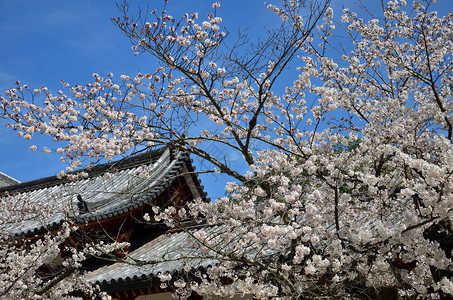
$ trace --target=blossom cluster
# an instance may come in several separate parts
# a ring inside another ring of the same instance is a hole
[[[145,221],[159,221],[191,233],[191,240],[182,247],[219,262],[203,272],[195,272],[196,280],[183,281],[174,274],[159,274],[163,284],[171,284],[184,296],[192,289],[201,294],[225,296],[250,294],[258,298],[329,296],[357,298],[388,287],[405,297],[436,296],[452,293],[452,278],[437,278],[437,272],[452,270],[451,245],[453,208],[453,139],[452,96],[453,13],[441,16],[416,1],[411,8],[404,0],[391,1],[382,9],[381,18],[363,18],[347,8],[342,12],[340,29],[334,26],[333,10],[322,5],[311,9],[311,18],[302,18],[303,1],[287,1],[267,8],[283,19],[282,28],[270,32],[266,42],[252,47],[241,57],[242,48],[228,47],[228,37],[221,27],[222,19],[216,15],[219,4],[213,3],[214,12],[201,22],[197,14],[186,14],[178,20],[166,12],[151,12],[154,23],[126,15],[113,21],[133,41],[133,52],[154,55],[162,64],[153,72],[134,76],[122,75],[117,82],[111,73],[105,79],[94,73],[94,83],[69,87],[69,95],[61,91],[54,94],[44,87],[34,90],[19,82],[1,98],[1,114],[24,139],[31,139],[35,133],[47,134],[64,145],[56,150],[69,165],[67,171],[79,168],[87,158],[90,163],[147,148],[165,145],[187,151],[211,163],[217,172],[232,177],[225,188],[226,196],[211,203],[197,201],[184,208],[172,207],[143,216]],[[241,154],[243,165],[237,168],[221,157],[216,157],[205,151],[207,143],[215,143]],[[284,90],[277,85],[290,63],[298,63],[297,74],[292,82],[286,77]],[[195,232],[183,226],[187,218],[198,221],[203,229]],[[332,38],[343,27],[344,40]]]

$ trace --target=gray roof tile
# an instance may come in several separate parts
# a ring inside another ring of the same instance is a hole
[[[94,284],[106,285],[131,281],[135,279],[146,279],[158,276],[161,273],[170,273],[179,272],[183,270],[193,270],[201,268],[205,268],[217,264],[217,260],[209,258],[202,258],[198,247],[181,247],[181,245],[186,245],[190,242],[191,236],[188,232],[179,232],[171,234],[164,234],[151,241],[129,254],[129,263],[118,262],[111,265],[100,268],[87,274],[88,281]],[[214,234],[222,230],[222,225],[199,229],[205,231],[207,235]],[[208,252],[208,256],[213,255]],[[192,234],[197,231],[193,230]]]
[[[106,219],[124,213],[138,207],[151,200],[169,185],[168,174],[179,174],[184,164],[188,162],[188,155],[180,151],[162,148],[132,158],[95,167],[84,171],[88,171],[89,177],[75,181],[70,181],[66,179],[58,179],[54,176],[33,181],[0,188],[0,193],[4,196],[8,194],[16,201],[26,199],[38,207],[49,208],[54,212],[51,217],[45,220],[34,220],[22,221],[18,224],[13,224],[5,227],[12,235],[32,235],[60,225],[65,218],[64,212],[74,216],[79,222],[83,222]],[[79,213],[77,209],[77,194],[87,203],[88,213]],[[110,177],[104,175],[110,171]],[[171,156],[170,151],[175,151]]]

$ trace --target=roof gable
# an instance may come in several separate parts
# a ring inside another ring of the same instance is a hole
[[[83,170],[88,173],[88,177],[74,181],[65,178],[60,180],[55,176],[44,178],[7,187],[0,188],[3,197],[11,197],[14,202],[28,201],[31,205],[41,206],[52,212],[50,216],[44,219],[16,220],[6,226],[7,231],[16,236],[24,234],[28,236],[44,232],[59,227],[68,216],[74,219],[79,223],[98,221],[126,213],[135,209],[154,199],[170,184],[172,179],[181,174],[183,167],[189,163],[189,157],[187,153],[175,149],[162,148],[147,152],[133,157]]]
[[[9,186],[18,184],[21,182],[1,172],[0,173],[0,188],[5,186]]]

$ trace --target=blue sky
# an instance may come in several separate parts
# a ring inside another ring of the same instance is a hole
[[[0,50],[0,93],[12,87],[17,79],[33,88],[45,85],[51,90],[56,91],[62,88],[60,84],[61,80],[74,84],[84,84],[91,81],[93,72],[105,76],[109,71],[117,75],[153,71],[157,65],[149,55],[134,56],[128,39],[111,23],[110,18],[122,16],[114,1],[101,0],[95,1],[76,0],[70,1],[0,0],[0,10],[2,14],[0,21],[0,37],[3,41]],[[67,166],[59,162],[59,155],[30,151],[29,147],[34,144],[43,146],[50,143],[48,138],[35,135],[31,141],[26,141],[18,137],[15,132],[4,127],[5,122],[0,122],[0,171],[23,182],[56,174]],[[224,2],[219,12],[231,34],[236,34],[238,27],[262,30],[271,22],[277,21],[277,18],[268,13],[262,1],[251,1],[244,7],[244,1],[230,0]],[[203,19],[208,12],[212,12],[211,6],[214,1],[198,0],[183,1],[175,0],[169,2],[168,12],[174,16],[182,16],[186,11],[192,13],[197,11]],[[163,1],[138,1],[130,0],[131,9],[139,7],[161,8]],[[217,179],[211,176],[208,180],[218,185]]]
[[[40,0],[0,0],[0,10],[3,14],[0,23],[0,92],[13,87],[16,79],[33,87],[44,85],[55,91],[60,89],[60,79],[73,84],[83,84],[92,80],[92,73],[98,73],[103,76],[110,72],[116,75],[137,73],[155,69],[155,64],[152,58],[146,55],[134,56],[127,38],[123,36],[119,30],[115,28],[109,18],[121,15],[114,1],[100,0],[94,1],[80,0],[74,1]],[[49,140],[36,136],[30,141],[22,140],[12,131],[4,127],[4,123],[0,122],[0,171],[5,173],[21,181],[26,181],[58,173],[65,165],[61,164],[57,155],[32,152],[28,148],[33,144],[42,145]],[[237,33],[237,27],[248,28],[251,37],[258,36],[265,26],[270,26],[277,21],[276,17],[266,11],[262,0],[222,0],[218,14],[223,17],[223,23],[232,35]],[[185,12],[199,12],[201,17],[205,17],[214,1],[198,0],[171,0],[168,10],[172,16],[180,16]],[[162,0],[138,1],[130,0],[130,8],[140,7],[161,8]],[[439,0],[438,8],[440,15],[452,11],[453,5],[450,0]],[[332,0],[334,11],[338,16],[342,7],[353,1]],[[213,185],[219,186],[215,179],[211,178],[204,186]],[[364,1],[373,4],[379,1]]]

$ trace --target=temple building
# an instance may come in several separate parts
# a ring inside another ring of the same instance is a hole
[[[87,272],[88,280],[110,294],[115,299],[171,299],[172,288],[162,287],[158,274],[169,273],[173,274],[189,270],[201,270],[214,262],[204,260],[185,262],[175,260],[175,251],[180,243],[185,243],[188,237],[186,232],[172,232],[161,223],[144,221],[145,214],[152,215],[152,206],[166,207],[170,205],[181,207],[196,198],[206,199],[201,184],[196,176],[188,154],[177,149],[163,148],[145,152],[121,160],[88,168],[76,172],[84,175],[75,180],[54,176],[22,183],[0,173],[0,194],[12,197],[16,202],[25,201],[47,212],[47,218],[23,220],[6,227],[7,231],[16,238],[39,239],[46,233],[58,231],[64,222],[69,222],[79,228],[70,238],[70,243],[77,247],[90,239],[96,241],[104,240],[108,242],[117,241],[130,243],[126,256],[138,259],[152,261],[157,258],[169,259],[165,262],[140,266],[118,262],[114,263],[94,257],[85,261],[83,267]],[[198,295],[194,294],[189,298],[202,299]],[[124,253],[117,254],[124,257]]]

